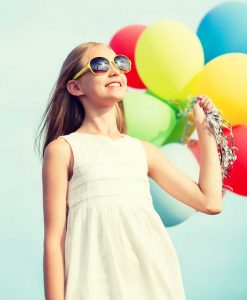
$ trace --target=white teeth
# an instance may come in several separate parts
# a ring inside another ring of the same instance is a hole
[[[115,82],[113,83],[111,83],[106,86],[118,86],[119,88],[120,84],[121,83]]]

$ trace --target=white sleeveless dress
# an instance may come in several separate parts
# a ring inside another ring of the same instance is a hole
[[[136,138],[123,134],[121,138],[114,140],[107,136],[74,132],[70,134],[61,136],[68,142],[73,152],[74,160],[73,175],[68,184],[67,199],[68,206],[67,227],[65,242],[65,300],[184,300],[185,296],[179,262],[175,249],[167,231],[153,205],[148,178],[148,170],[146,153],[141,141]]]

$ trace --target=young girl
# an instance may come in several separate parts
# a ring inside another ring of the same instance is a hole
[[[200,174],[199,183],[195,182],[173,166],[159,149],[151,143],[129,136],[126,132],[124,113],[123,98],[127,90],[126,72],[130,71],[131,62],[125,55],[118,55],[108,46],[101,43],[89,42],[80,45],[71,51],[63,64],[49,104],[45,112],[45,123],[42,129],[46,129],[43,150],[43,167],[42,171],[43,185],[44,221],[44,283],[46,300],[184,300],[185,295],[178,257],[169,235],[152,203],[148,175],[165,190],[177,199],[199,211],[208,214],[218,214],[221,210],[221,170],[214,138],[205,123],[204,111],[212,109],[213,105],[211,99],[205,96],[198,97],[199,100],[193,108],[193,118],[198,134],[200,146]]]

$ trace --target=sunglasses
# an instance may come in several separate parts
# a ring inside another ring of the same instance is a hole
[[[84,68],[75,74],[75,75],[72,79],[74,80],[78,78],[82,75],[88,70],[89,70],[95,75],[101,75],[105,73],[109,70],[110,66],[110,63],[113,63],[114,66],[122,72],[125,73],[129,72],[131,69],[131,62],[129,58],[127,56],[123,55],[116,55],[113,60],[114,61],[109,61],[107,58],[103,57],[96,57],[92,58]]]

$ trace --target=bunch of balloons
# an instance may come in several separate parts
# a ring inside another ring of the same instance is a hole
[[[188,103],[188,96],[195,96],[199,94],[208,95],[223,114],[223,118],[232,125],[235,145],[238,149],[237,159],[230,174],[230,178],[224,178],[224,186],[231,186],[234,193],[247,196],[247,186],[244,182],[247,174],[247,161],[244,157],[247,153],[247,42],[247,4],[235,2],[228,2],[219,5],[207,12],[200,22],[196,33],[182,23],[175,20],[162,20],[150,25],[129,25],[117,31],[108,43],[116,53],[128,55],[132,62],[132,70],[126,74],[129,88],[124,99],[124,104],[128,134],[150,142],[160,147],[161,151],[168,149],[174,155],[179,151],[180,159],[189,170],[182,170],[189,175],[193,158],[199,164],[198,141],[189,139],[194,130],[193,122],[188,122],[188,117],[183,113]],[[168,226],[175,225],[186,219],[191,212],[186,205],[180,203],[184,209],[178,210],[174,205],[178,203],[164,200],[172,196],[160,191],[152,182],[151,189],[157,207],[165,206],[165,209],[160,208],[160,212],[169,210],[169,216],[164,217],[164,223]],[[181,147],[184,148],[185,159],[181,158],[182,154]],[[187,136],[183,136],[185,126],[187,126]],[[187,149],[192,153],[192,157],[188,158]],[[181,162],[178,167],[183,168]]]

